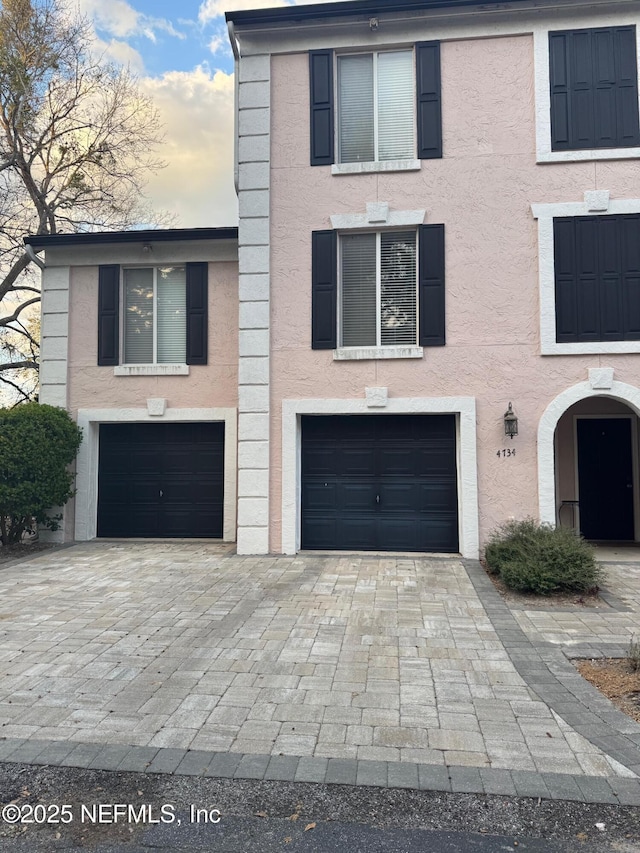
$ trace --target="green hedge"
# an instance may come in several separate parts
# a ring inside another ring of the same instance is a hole
[[[532,518],[508,522],[493,533],[485,549],[485,557],[488,571],[499,576],[508,587],[519,592],[546,595],[557,593],[583,593],[597,588],[602,579],[602,572],[595,560],[593,548],[572,530],[539,523]]]
[[[0,409],[0,540],[4,546],[19,542],[23,531],[33,517],[41,525],[56,529],[61,517],[48,514],[52,507],[61,507],[74,493],[74,476],[69,468],[76,456],[82,438],[81,432],[65,410],[47,405],[31,402],[9,409]]]

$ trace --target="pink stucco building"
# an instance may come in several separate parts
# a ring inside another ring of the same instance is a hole
[[[295,552],[299,549],[452,552],[475,558],[491,529],[509,518],[528,516],[577,527],[591,540],[640,539],[640,494],[637,420],[640,409],[640,149],[638,62],[640,2],[514,0],[494,4],[457,0],[355,1],[228,13],[237,71],[237,181],[240,217],[237,241],[231,229],[32,239],[34,249],[45,248],[42,401],[67,406],[86,430],[78,467],[78,498],[66,513],[66,538],[138,534],[117,507],[123,501],[149,535],[219,535],[236,540],[239,553]],[[192,268],[207,263],[209,317],[190,306]],[[174,308],[187,337],[159,352]],[[189,335],[208,339],[207,363],[189,358]],[[162,307],[161,283],[164,268],[185,268],[169,282],[168,310]],[[181,493],[179,485],[200,472],[203,458],[212,477]],[[506,438],[504,416],[510,402],[518,420],[518,436]],[[136,336],[152,338],[140,364]],[[154,308],[140,319],[141,291]],[[176,497],[167,510],[163,476]],[[197,424],[223,424],[217,432],[197,431]],[[111,358],[100,358],[98,328]],[[139,465],[141,447],[155,448]]]

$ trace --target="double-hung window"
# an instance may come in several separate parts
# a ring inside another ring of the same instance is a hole
[[[188,262],[184,264],[168,264],[155,267],[145,266],[121,268],[118,264],[101,265],[99,269],[98,292],[98,364],[117,366],[122,375],[139,372],[164,373],[188,373],[186,365],[207,365],[208,341],[208,262]]]
[[[339,326],[341,347],[417,346],[417,301],[416,230],[342,234],[339,239],[340,265]]]
[[[312,166],[336,165],[337,172],[370,171],[389,169],[414,169],[420,167],[419,160],[442,158],[442,140],[440,42],[419,42],[410,48],[335,55],[333,50],[310,51],[310,162]]]
[[[415,158],[415,78],[413,50],[403,50],[338,56],[338,90],[339,112],[338,126],[339,162],[345,163]]]
[[[422,224],[414,228],[404,225],[371,231],[365,229],[316,231],[312,233],[312,271],[311,344],[313,349],[333,349],[335,358],[392,358],[421,357],[420,347],[445,346],[445,253],[444,224]]]
[[[184,364],[186,357],[186,279],[184,265],[147,268],[127,268],[123,270],[124,315],[123,320],[124,364]]]

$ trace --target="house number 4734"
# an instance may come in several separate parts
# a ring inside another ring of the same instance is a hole
[[[516,450],[511,448],[505,448],[507,449],[498,450],[496,454],[499,458],[511,457],[516,455]]]

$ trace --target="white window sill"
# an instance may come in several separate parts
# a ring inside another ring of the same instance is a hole
[[[570,355],[625,354],[640,353],[640,340],[636,341],[605,341],[562,343],[551,343],[543,344],[541,348],[541,355]]]
[[[334,351],[333,356],[334,360],[362,360],[385,359],[417,359],[423,357],[423,348],[418,346],[386,346],[382,347],[359,347],[339,348]]]
[[[403,171],[419,171],[421,168],[421,160],[417,159],[401,159],[397,160],[393,160],[369,162],[360,162],[332,164],[332,175],[349,175],[363,173],[392,172]]]
[[[537,160],[538,164],[548,163],[602,160],[640,159],[640,148],[636,147],[628,148],[572,150],[570,151],[538,151]]]
[[[122,365],[114,367],[114,376],[156,376],[179,375],[189,375],[190,370],[188,365],[184,364],[136,364],[132,365]]]

